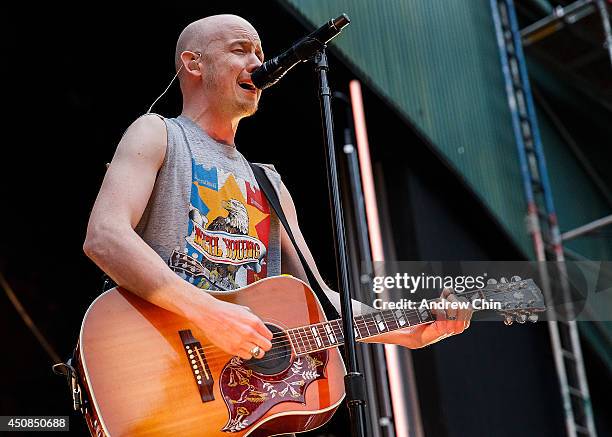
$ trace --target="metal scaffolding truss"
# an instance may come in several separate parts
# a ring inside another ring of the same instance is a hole
[[[609,60],[608,73],[601,76],[612,77],[610,70],[612,66],[612,27],[610,23],[610,9],[612,4],[611,0],[578,0],[570,4],[553,8],[551,14],[519,30],[523,47],[532,47],[549,39],[556,33],[565,29],[570,32],[569,37],[579,41],[580,53],[571,53],[567,56],[576,58],[568,62],[568,58],[562,59],[566,69],[573,70],[580,69],[606,54]],[[602,228],[612,225],[612,214],[561,234],[561,238],[563,242],[579,237],[588,235],[603,236]],[[605,197],[610,201],[609,192],[597,175],[590,167],[574,143],[565,137],[569,135],[563,135],[566,140],[589,175]],[[602,26],[593,26],[597,19],[597,15]],[[552,119],[556,116],[545,108],[544,109]],[[543,99],[539,98],[539,103],[544,104]]]
[[[591,234],[607,226],[612,225],[612,214],[607,216],[566,232],[562,233],[561,236],[562,241],[566,241],[589,234]]]
[[[548,324],[555,364],[563,404],[567,436],[572,437],[580,435],[595,437],[596,431],[579,336],[567,280],[563,241],[591,232],[612,223],[612,215],[562,234],[560,232],[535,110],[532,92],[522,46],[541,43],[560,29],[571,27],[574,36],[591,43],[593,35],[592,29],[578,28],[575,23],[582,23],[598,9],[604,22],[603,28],[606,42],[597,47],[597,56],[601,58],[602,46],[610,55],[604,66],[608,76],[612,62],[612,47],[607,7],[602,1],[580,0],[564,8],[555,9],[554,14],[529,26],[520,32],[512,0],[490,0],[503,72],[519,159],[525,197],[527,201],[528,228],[540,268],[540,278],[545,297],[548,303]],[[564,62],[576,74],[582,74],[588,83],[589,79],[581,70],[585,62],[593,62],[593,57],[584,55],[584,45],[573,51],[552,44],[550,49],[565,58]],[[564,318],[560,321],[554,309],[552,277],[551,273],[560,279],[559,290],[563,298]],[[550,272],[544,261],[551,261],[556,271]]]
[[[602,47],[607,51],[610,62],[612,66],[612,32],[610,22],[610,15],[605,0],[579,0],[567,6],[559,6],[554,9],[552,14],[524,28],[520,32],[523,46],[527,47],[540,41],[558,31],[565,28],[570,27],[574,35],[586,42],[593,44],[594,50],[599,51]],[[597,12],[599,13],[602,25],[603,33],[603,41],[599,40],[579,27],[573,25]],[[592,52],[584,55],[586,60],[592,57]]]
[[[523,28],[520,32],[523,47],[527,49],[530,56],[546,65],[560,77],[564,77],[572,84],[608,110],[612,112],[612,75],[610,71],[612,64],[612,28],[610,22],[610,15],[612,4],[611,0],[578,0],[570,4],[553,8],[551,14]]]

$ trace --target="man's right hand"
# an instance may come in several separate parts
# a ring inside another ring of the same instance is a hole
[[[204,310],[190,316],[191,320],[202,330],[210,342],[227,353],[247,360],[253,358],[251,351],[256,345],[262,350],[256,358],[261,359],[265,353],[272,348],[271,340],[273,335],[260,318],[251,312],[248,307],[225,302],[212,297],[206,303]]]

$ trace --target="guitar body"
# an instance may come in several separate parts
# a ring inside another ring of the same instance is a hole
[[[261,360],[245,361],[227,354],[210,344],[202,332],[189,321],[152,304],[121,288],[109,290],[97,298],[87,311],[81,329],[78,352],[78,368],[81,378],[81,386],[90,401],[85,416],[92,435],[126,436],[262,436],[305,431],[319,427],[329,420],[344,397],[344,366],[337,347],[297,356],[280,330],[322,322],[325,317],[317,298],[307,285],[293,277],[272,277],[227,294],[215,296],[225,301],[247,306],[271,328],[276,327],[275,339],[278,345]]]

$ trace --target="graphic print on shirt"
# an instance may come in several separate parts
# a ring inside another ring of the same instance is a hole
[[[170,267],[198,287],[211,290],[226,291],[245,286],[267,276],[267,252],[270,223],[270,210],[267,200],[259,188],[217,167],[207,168],[192,161],[192,182],[188,228],[183,251],[173,251],[169,263]]]

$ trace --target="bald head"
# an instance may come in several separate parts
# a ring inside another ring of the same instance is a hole
[[[183,110],[197,118],[206,112],[208,119],[223,120],[235,128],[240,119],[255,113],[262,92],[249,86],[251,73],[263,63],[263,53],[259,36],[251,24],[242,18],[234,15],[216,15],[201,19],[190,24],[183,30],[177,42],[175,62],[183,98]],[[201,52],[201,57],[197,57],[197,52]]]
[[[259,38],[255,29],[248,21],[238,16],[229,14],[224,14],[206,17],[191,23],[183,30],[178,38],[175,55],[175,65],[178,72],[182,64],[181,57],[181,53],[185,51],[197,51],[201,52],[203,57],[206,56],[209,45],[217,41],[223,40],[224,32],[231,31],[237,29],[242,29],[250,33]]]

